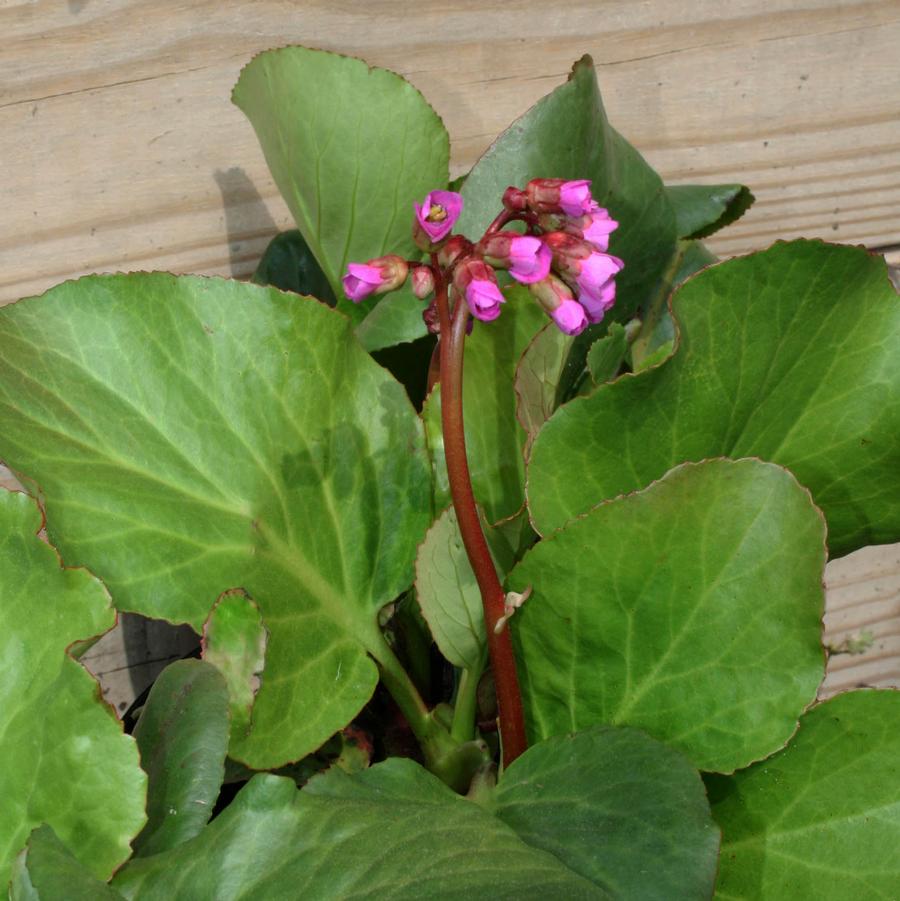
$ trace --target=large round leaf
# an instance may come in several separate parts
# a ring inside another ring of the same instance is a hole
[[[62,568],[54,550],[36,536],[43,522],[35,502],[24,494],[0,490],[0,653],[4,662],[0,688],[0,885],[6,885],[12,860],[25,843],[32,828],[48,822],[90,872],[105,878],[130,855],[129,843],[144,823],[145,774],[140,769],[135,741],[124,735],[112,709],[100,700],[99,687],[89,673],[67,654],[67,648],[78,640],[95,636],[114,626],[115,615],[103,585],[85,570]]]
[[[67,562],[89,565],[107,581],[118,607],[199,627],[221,591],[240,585],[257,601],[271,633],[245,756],[260,768],[303,757],[349,721],[368,700],[377,681],[377,669],[365,651],[384,651],[376,611],[410,584],[415,547],[430,519],[430,483],[421,426],[401,386],[357,345],[346,318],[315,301],[237,282],[160,274],[86,278],[0,310],[0,456],[38,483],[47,501],[48,526]]]
[[[716,898],[729,899],[815,898],[824,901],[862,901],[895,898],[900,886],[900,691],[860,691],[840,695],[812,709],[801,721],[799,732],[787,748],[775,756],[733,776],[711,779],[710,790],[714,816],[723,829],[723,844]]]
[[[345,297],[340,281],[347,263],[394,253],[409,258],[418,253],[412,240],[413,202],[422,200],[429,191],[445,188],[448,182],[449,138],[442,122],[420,93],[399,75],[346,56],[302,47],[288,47],[261,53],[243,69],[232,98],[253,124],[274,179],[302,234],[324,272],[340,307],[358,322],[369,312],[370,304],[355,305]],[[426,330],[419,318],[417,336]]]
[[[671,303],[679,328],[678,348],[670,361],[630,378],[623,378],[561,408],[542,430],[532,449],[528,475],[529,506],[538,530],[545,534],[602,500],[645,486],[679,462],[721,455],[733,457],[756,456],[785,465],[809,488],[828,519],[830,549],[836,556],[864,545],[900,539],[900,496],[895,487],[900,466],[900,301],[888,280],[883,260],[859,248],[798,241],[775,244],[770,250],[708,268],[681,286]]]
[[[113,883],[129,899],[247,898],[498,898],[511,899],[708,898],[713,885],[719,836],[698,774],[680,755],[636,731],[602,728],[556,739],[531,748],[506,771],[495,791],[483,791],[480,804],[461,798],[411,760],[394,758],[352,776],[335,769],[312,779],[300,793],[288,780],[258,775],[197,839],[166,854],[128,864]]]
[[[824,524],[807,493],[783,468],[755,461],[714,461],[680,466],[647,490],[601,505],[537,545],[509,575],[511,587],[520,591],[533,584],[535,594],[511,620],[519,653],[521,683],[531,735],[536,739],[598,723],[631,724],[684,751],[699,769],[731,771],[778,750],[792,734],[801,711],[813,700],[825,669],[820,639],[823,604]]]

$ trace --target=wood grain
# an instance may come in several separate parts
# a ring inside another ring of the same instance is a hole
[[[250,126],[228,98],[241,66],[260,50],[293,42],[350,53],[403,73],[424,92],[444,119],[452,136],[454,173],[465,170],[512,119],[565,78],[572,61],[586,51],[593,55],[611,119],[670,181],[744,181],[756,191],[758,204],[748,215],[711,244],[719,254],[741,253],[799,233],[874,246],[900,244],[900,53],[900,3],[805,0],[667,2],[663,0],[547,3],[535,0],[330,2],[162,0],[152,4],[133,0],[8,0],[0,10],[4,49],[0,59],[0,301],[38,292],[63,279],[92,271],[151,268],[246,276],[273,232],[290,224],[286,208],[276,193]]]

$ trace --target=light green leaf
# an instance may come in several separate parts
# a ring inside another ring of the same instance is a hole
[[[616,377],[627,352],[628,344],[624,327],[618,323],[613,323],[610,327],[608,334],[592,344],[588,352],[586,361],[593,383],[598,385],[611,380]]]
[[[134,732],[140,752],[142,766],[149,777],[147,809],[148,822],[133,844],[135,856],[146,857],[168,850],[198,835],[210,818],[224,778],[224,765],[229,739],[228,695],[225,679],[215,667],[205,662],[191,659],[176,661],[166,667],[153,685]]]
[[[717,460],[677,467],[648,489],[598,506],[533,548],[509,575],[509,586],[518,592],[533,584],[534,594],[512,620],[527,720],[534,740],[600,723],[636,726],[685,753],[699,769],[728,772],[772,753],[787,741],[824,675],[824,656],[820,641],[823,604],[824,523],[808,494],[783,468],[761,462]]]
[[[106,580],[119,608],[200,627],[221,591],[241,585],[255,599],[270,630],[265,677],[253,709],[253,730],[244,749],[247,763],[258,768],[274,767],[312,751],[355,716],[371,696],[379,675],[371,657],[385,654],[376,612],[410,585],[415,549],[431,518],[429,473],[421,426],[401,386],[357,345],[346,318],[316,301],[238,282],[161,274],[89,277],[0,310],[0,456],[38,482],[46,498],[48,527],[67,562],[89,565]]]
[[[476,241],[501,207],[502,194],[508,185],[523,187],[532,177],[591,178],[593,195],[600,205],[608,209],[621,226],[611,235],[610,252],[625,260],[625,268],[617,279],[617,303],[611,316],[625,322],[645,299],[663,272],[675,248],[676,229],[675,216],[660,178],[633,147],[609,125],[601,100],[592,59],[587,55],[574,64],[569,80],[539,101],[498,138],[469,173],[461,191],[466,204],[457,229]]]
[[[540,429],[557,407],[557,396],[564,371],[575,337],[564,334],[553,322],[549,322],[536,334],[521,356],[516,369],[514,385],[517,401],[516,413],[518,421],[528,434],[524,451],[526,458],[532,442]]]
[[[428,333],[422,316],[427,304],[415,297],[408,282],[400,289],[385,296],[373,306],[370,301],[363,301],[363,305],[368,304],[369,312],[356,328],[356,336],[364,348],[371,352],[398,344],[411,342]]]
[[[530,456],[528,476],[529,507],[537,529],[546,534],[603,499],[645,486],[679,462],[715,456],[757,456],[787,466],[810,491],[828,520],[830,549],[835,557],[864,545],[900,539],[900,500],[895,479],[900,467],[900,300],[887,279],[884,262],[860,248],[801,241],[775,244],[770,250],[710,267],[684,283],[671,302],[680,332],[675,356],[661,366],[599,388],[593,395],[566,404],[543,428]]]
[[[358,324],[369,312],[372,302],[355,305],[344,296],[340,280],[349,261],[363,261],[392,252],[408,258],[418,253],[412,241],[413,201],[421,201],[429,191],[445,188],[448,182],[449,138],[442,122],[420,93],[399,75],[338,54],[299,47],[288,47],[259,54],[243,70],[233,92],[233,101],[249,118],[258,136],[270,170],[302,234],[329,281],[340,308]]]
[[[419,549],[416,562],[416,588],[423,615],[443,656],[456,666],[480,670],[487,650],[481,594],[462,542],[454,509],[450,507],[433,523]],[[501,580],[515,560],[508,544],[490,525],[482,524]]]
[[[739,184],[721,185],[689,185],[667,186],[666,193],[675,211],[678,237],[696,239],[705,238],[740,218],[752,205],[756,199],[747,187]]]
[[[548,321],[526,289],[520,286],[512,286],[505,290],[507,301],[498,320],[489,323],[476,322],[472,335],[466,339],[464,354],[463,406],[468,460],[475,496],[491,523],[510,517],[522,508],[524,501],[524,449],[526,435],[516,418],[517,399],[515,389],[516,369],[521,356],[537,332]],[[433,465],[435,489],[435,508],[440,509],[450,502],[441,427],[440,391],[438,385],[427,398],[422,415],[425,422]]]
[[[531,747],[503,773],[491,806],[499,818],[514,829],[524,841],[557,857],[574,871],[607,890],[611,897],[647,901],[710,897],[716,873],[719,839],[700,776],[680,753],[657,742],[637,730],[597,727],[575,734],[555,737]]]
[[[716,898],[723,899],[815,898],[819,901],[872,901],[897,897],[900,875],[900,691],[859,691],[843,694],[813,708],[802,718],[797,735],[784,751],[732,776],[712,779],[709,786],[714,816],[723,829],[723,844]]]
[[[15,860],[9,892],[10,901],[116,901],[122,901],[122,895],[101,881],[78,861],[58,838],[51,827],[44,825],[32,832],[25,848]]]
[[[167,854],[130,863],[116,877],[114,884],[126,898],[144,901],[191,901],[195,899],[292,898],[331,899],[357,897],[419,901],[426,898],[469,901],[473,898],[530,899],[562,898],[599,899],[611,897],[549,854],[522,842],[511,829],[475,804],[458,796],[411,760],[394,758],[353,776],[334,770],[315,778],[300,792],[290,779],[258,774],[197,839]]]
[[[0,490],[0,654],[5,666],[0,688],[0,796],[0,885],[7,884],[10,864],[36,826],[48,822],[93,875],[105,878],[130,854],[129,843],[144,823],[145,774],[140,769],[136,744],[123,731],[111,708],[102,701],[97,683],[66,651],[75,641],[99,635],[113,626],[116,618],[103,585],[85,570],[62,568],[53,548],[36,537],[43,521],[36,503],[25,494]]]
[[[260,677],[265,667],[265,655],[269,632],[264,624],[258,606],[243,590],[233,590],[223,594],[217,601],[203,628],[202,657],[222,674],[226,683],[230,718],[230,738],[229,751],[232,758],[241,759],[244,740],[251,730],[251,711],[261,683]]]

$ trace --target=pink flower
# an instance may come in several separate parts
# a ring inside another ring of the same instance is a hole
[[[479,244],[479,249],[483,254],[486,261],[492,265],[509,269],[511,276],[523,284],[529,284],[544,279],[549,272],[552,259],[552,252],[539,237],[502,231],[489,236]]]
[[[388,255],[363,263],[350,263],[342,280],[344,291],[347,297],[354,302],[359,302],[374,293],[379,294],[394,290],[402,285],[407,277],[408,265],[404,259],[395,255]]]
[[[566,299],[562,301],[557,309],[550,313],[552,319],[563,333],[569,335],[578,335],[588,326],[588,318],[584,308],[579,301]]]
[[[623,262],[616,257],[601,252],[595,251],[582,261],[578,272],[575,276],[575,281],[581,293],[594,297],[599,297],[605,288],[624,266]]]
[[[582,238],[598,250],[606,252],[608,249],[610,233],[618,228],[619,223],[611,218],[607,210],[603,208],[598,207],[578,220],[565,223],[562,227],[566,232]]]
[[[492,268],[481,259],[471,259],[459,264],[454,273],[454,287],[464,296],[473,316],[483,321],[491,321],[500,315],[500,305],[506,301],[496,282],[496,277]]]
[[[614,305],[616,292],[616,284],[611,278],[595,293],[582,292],[578,298],[578,302],[585,310],[589,323],[599,323],[604,317],[606,312]]]
[[[569,217],[578,217],[589,213],[596,205],[591,197],[590,188],[591,182],[587,180],[565,181],[559,189],[559,202],[563,212]]]
[[[422,205],[414,203],[415,212],[418,226],[416,233],[421,232],[422,236],[431,243],[438,243],[448,236],[463,210],[463,199],[460,194],[448,191],[433,191],[427,195]]]
[[[530,284],[529,289],[534,297],[542,308],[563,332],[570,335],[578,335],[588,324],[588,319],[585,311],[581,304],[574,299],[572,291],[563,281],[556,276],[551,274],[543,280]]]

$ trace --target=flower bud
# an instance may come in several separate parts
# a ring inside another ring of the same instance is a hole
[[[473,316],[483,321],[491,321],[500,315],[500,305],[506,301],[497,284],[494,270],[481,259],[469,259],[458,266],[454,273],[454,288],[464,296]]]
[[[434,292],[435,284],[434,274],[430,266],[422,266],[413,267],[410,277],[412,290],[414,295],[421,300],[425,299]]]
[[[413,235],[417,245],[424,250],[432,250],[448,236],[463,210],[463,199],[460,194],[449,191],[433,191],[427,195],[422,205],[414,203],[416,218]]]
[[[597,207],[591,196],[589,180],[533,179],[526,187],[528,208],[537,213],[561,213],[573,217],[581,217]]]
[[[479,248],[486,261],[492,265],[508,269],[512,277],[524,284],[529,284],[545,278],[549,273],[552,257],[551,249],[538,237],[510,232],[497,232],[479,243]]]
[[[504,207],[511,212],[523,212],[527,207],[527,193],[513,186],[509,186],[504,193],[502,201]]]
[[[354,302],[358,302],[373,294],[380,294],[395,290],[405,282],[408,272],[407,262],[396,254],[370,260],[365,264],[353,263],[348,264],[347,271],[342,280],[346,296]]]
[[[446,242],[437,253],[438,264],[445,270],[450,268],[464,255],[470,253],[473,249],[473,243],[461,235],[453,235]]]

